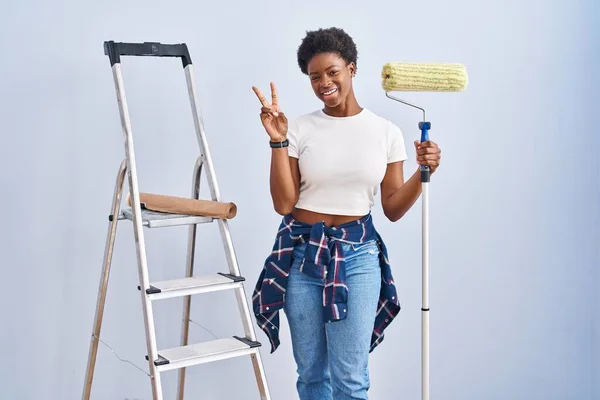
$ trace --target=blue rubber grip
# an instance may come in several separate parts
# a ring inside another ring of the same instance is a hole
[[[421,138],[420,142],[422,143],[429,140],[429,131],[431,127],[431,122],[419,122],[419,128],[421,131]],[[429,167],[425,165],[421,165],[419,169],[420,169],[421,173],[421,182],[426,183],[430,181],[430,171]]]
[[[425,141],[429,140],[429,136],[428,132],[431,128],[431,123],[429,122],[420,122],[419,124],[419,128],[421,131],[421,143],[425,142]]]

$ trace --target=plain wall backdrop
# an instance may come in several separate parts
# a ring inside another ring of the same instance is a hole
[[[141,1],[41,2],[29,0],[4,4],[0,63],[3,216],[0,309],[0,391],[2,399],[71,400],[81,396],[115,178],[125,151],[109,62],[103,51],[103,41],[187,43],[193,59],[205,125],[223,198],[238,204],[239,214],[230,224],[249,298],[281,218],[272,210],[268,182],[270,150],[258,117],[260,105],[250,86],[256,85],[267,94],[269,81],[276,82],[283,108],[290,118],[322,107],[296,64],[296,50],[306,30],[334,26],[345,28],[357,41],[359,57],[355,88],[360,104],[397,123],[403,130],[410,158],[405,167],[407,178],[415,169],[413,141],[418,138],[419,112],[386,98],[381,88],[380,68],[388,61],[458,61],[468,66],[470,83],[466,93],[408,94],[404,97],[426,107],[432,126],[431,136],[442,148],[442,165],[431,182],[431,378],[432,400],[580,400],[600,398],[600,299],[598,295],[600,174],[598,127],[599,7],[591,0],[481,2],[473,0],[414,2],[242,2]],[[124,58],[122,64],[135,141],[141,191],[190,196],[192,168],[198,152],[181,63],[172,59]],[[421,201],[397,224],[384,219],[379,202],[373,211],[376,223],[388,245],[404,308],[371,358],[373,400],[420,399]],[[119,224],[101,339],[125,359],[146,370],[144,335],[132,224]],[[249,359],[240,358],[188,369],[187,399],[257,399],[257,392]],[[100,344],[92,399],[151,399],[149,378]],[[195,296],[192,311],[192,341],[242,334],[233,292]],[[187,227],[145,231],[151,280],[181,277],[185,269]],[[263,347],[265,366],[274,400],[295,398],[295,371],[285,319],[281,347],[273,356]],[[156,302],[156,330],[160,348],[179,345],[181,299]],[[216,225],[200,226],[196,272],[222,271],[225,263]],[[176,372],[164,374],[166,399],[176,396]],[[266,337],[257,329],[259,340],[268,345]]]

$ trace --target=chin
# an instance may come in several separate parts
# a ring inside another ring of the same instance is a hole
[[[340,105],[343,101],[343,99],[341,97],[337,96],[333,98],[328,98],[320,96],[322,101],[327,107],[334,108]]]

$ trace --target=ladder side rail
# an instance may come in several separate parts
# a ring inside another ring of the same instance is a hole
[[[221,196],[211,155],[205,131],[200,109],[193,69],[193,64],[188,64],[185,68],[186,82],[188,86],[188,90],[197,138],[199,143],[207,172],[207,179],[212,199],[215,201],[221,201]],[[226,255],[227,260],[231,274],[237,276],[241,275],[228,223],[225,219],[219,218],[218,222]],[[251,322],[252,320],[246,296],[243,288],[236,289],[236,293],[246,337],[252,341],[256,341],[256,336]]]
[[[149,280],[145,246],[139,191],[132,130],[124,87],[121,66],[118,61],[111,66],[113,74],[120,116],[125,142],[125,149],[128,167],[128,175],[131,204],[133,215],[133,227],[138,267],[140,290],[144,320],[148,358],[149,372],[151,379],[153,396],[153,400],[162,400],[162,386],[159,374],[154,363],[158,356],[154,323],[154,319],[151,302],[145,292],[149,287]]]
[[[98,347],[101,331],[111,267],[113,253],[118,223],[118,215],[120,211],[120,205],[124,180],[126,171],[126,160],[124,159],[121,163],[118,171],[114,189],[113,198],[111,209],[109,227],[106,240],[103,264],[97,299],[93,329],[89,350],[88,361],[86,369],[82,399],[89,400],[94,376]]]
[[[196,84],[194,77],[194,68],[191,62],[187,65],[184,65],[186,80],[197,138],[207,171],[207,180],[212,199],[215,201],[221,201],[221,196],[209,147],[200,110]],[[219,218],[217,221],[219,225],[223,246],[225,251],[230,273],[236,276],[241,275],[227,219]],[[248,300],[243,284],[240,287],[235,289],[236,297],[244,331],[247,339],[256,342],[257,338],[252,321],[252,317],[249,308]],[[261,354],[257,352],[251,355],[251,358],[260,395],[262,400],[270,400],[270,395]]]

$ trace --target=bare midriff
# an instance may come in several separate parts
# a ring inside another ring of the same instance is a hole
[[[292,215],[297,221],[311,225],[316,223],[323,222],[326,226],[330,227],[337,226],[353,221],[360,219],[363,216],[355,216],[335,215],[319,213],[299,208],[295,208]]]

